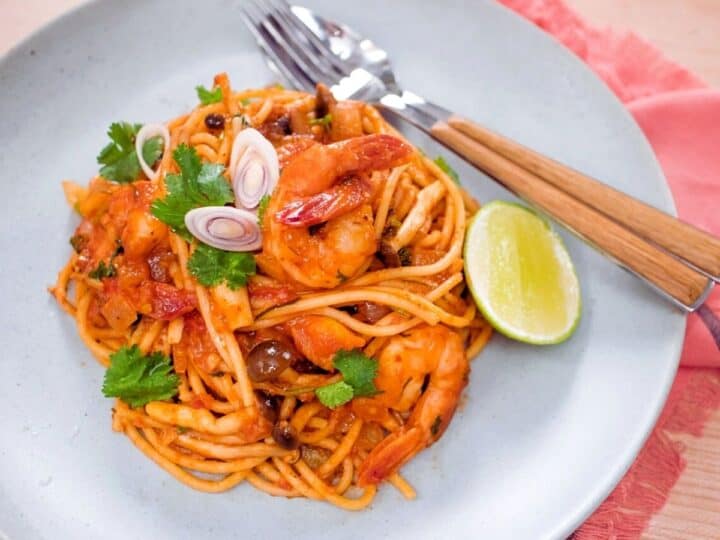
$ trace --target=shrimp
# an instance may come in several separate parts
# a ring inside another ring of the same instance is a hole
[[[333,357],[340,350],[350,350],[364,346],[365,340],[349,330],[342,324],[331,318],[318,315],[305,315],[292,320],[289,325],[291,335],[298,350],[314,364],[328,371],[333,370]]]
[[[278,262],[287,276],[300,284],[314,288],[332,288],[356,274],[377,250],[371,203],[379,187],[378,183],[369,172],[394,167],[409,161],[413,151],[411,147],[400,139],[389,135],[375,134],[346,140],[328,145],[314,144],[294,155],[284,168],[264,218],[263,252]]]
[[[380,354],[376,385],[381,394],[369,400],[399,412],[413,410],[407,421],[399,430],[392,433],[375,446],[360,467],[358,477],[360,486],[377,484],[387,478],[416,454],[439,439],[449,424],[456,409],[461,393],[468,380],[469,366],[460,336],[446,327],[439,325],[418,327],[403,335],[392,338]],[[427,386],[423,392],[426,376],[429,376]]]

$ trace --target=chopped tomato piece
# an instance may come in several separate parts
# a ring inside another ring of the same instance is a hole
[[[107,320],[101,311],[102,305],[98,296],[93,296],[90,301],[88,308],[87,317],[90,322],[94,327],[99,328],[104,328],[108,326]]]
[[[118,291],[110,295],[100,309],[100,312],[111,327],[116,330],[123,331],[130,327],[137,317],[137,312],[131,301]]]
[[[206,328],[202,315],[198,312],[194,312],[184,316],[183,332],[180,342],[173,347],[173,357],[176,371],[184,372],[187,365],[191,363],[209,373],[216,367],[219,362],[214,362],[215,366],[207,370],[213,362],[212,356],[218,356],[210,336]]]
[[[168,233],[167,226],[152,215],[145,208],[135,208],[129,212],[126,224],[122,233],[121,240],[126,254],[136,257],[146,256],[156,246],[166,238]]]
[[[180,289],[168,284],[150,281],[146,281],[141,284],[138,290],[138,299],[136,305],[138,311],[151,317],[156,319],[167,320],[171,320],[194,310],[196,306],[197,302],[196,298],[193,292]]]
[[[175,260],[175,256],[171,251],[156,249],[150,255],[147,260],[149,266],[151,278],[155,281],[166,283],[172,283],[172,277],[170,269],[172,264]]]
[[[143,283],[149,280],[150,274],[148,264],[142,259],[129,258],[125,256],[119,256],[112,261],[117,270],[118,286],[123,290],[128,291],[137,287]]]

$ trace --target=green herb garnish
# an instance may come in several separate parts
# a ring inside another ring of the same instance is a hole
[[[88,277],[96,279],[110,278],[116,275],[116,269],[112,262],[108,262],[106,266],[105,261],[101,261],[95,269],[88,273]]]
[[[378,364],[376,360],[367,356],[359,350],[341,350],[336,353],[333,362],[334,367],[342,374],[344,380],[318,388],[315,392],[321,403],[330,408],[335,408],[348,402],[354,397],[371,396],[376,395],[378,391],[374,383],[378,368]]]
[[[261,226],[270,201],[270,195],[266,195],[262,196],[259,202],[258,207],[258,212],[257,217],[259,226],[260,224]]]
[[[107,397],[118,397],[132,407],[140,407],[152,401],[165,400],[174,396],[178,393],[179,378],[174,372],[169,358],[158,352],[144,356],[136,344],[131,347],[124,346],[115,353],[110,355],[110,365],[105,374],[102,389],[103,394]]]
[[[354,391],[352,387],[343,381],[338,381],[338,382],[316,389],[315,393],[321,403],[330,408],[335,408],[348,402],[354,397]]]
[[[127,183],[135,181],[141,172],[141,168],[135,148],[135,140],[138,132],[141,128],[142,124],[132,124],[125,122],[118,122],[111,124],[107,133],[111,141],[101,151],[97,158],[97,162],[103,166],[99,172],[101,176],[109,180],[120,183]],[[154,137],[147,140],[143,145],[142,151],[145,162],[152,166],[163,153],[163,141],[161,137]]]
[[[201,243],[193,252],[187,264],[188,271],[203,285],[209,287],[218,285],[225,282],[229,288],[234,290],[245,285],[248,277],[256,273],[256,266],[254,257],[251,253],[241,252],[231,252],[220,250]]]
[[[223,99],[222,88],[218,87],[215,87],[211,90],[209,90],[202,85],[198,85],[196,88],[197,95],[202,105],[207,105],[220,102]]]
[[[180,174],[167,175],[165,181],[168,193],[164,199],[157,199],[152,203],[151,210],[153,215],[168,225],[177,233],[187,240],[191,240],[191,236],[185,225],[184,219],[187,212],[195,208],[205,206],[221,206],[233,200],[232,190],[223,175],[224,167],[219,164],[202,163],[194,148],[182,144],[173,151],[173,157],[180,169]]]
[[[459,175],[449,164],[444,158],[443,156],[438,156],[434,161],[435,164],[453,180],[456,184],[460,185]]]
[[[318,125],[322,126],[325,130],[329,130],[332,122],[332,115],[329,113],[321,117],[310,120],[310,125]]]

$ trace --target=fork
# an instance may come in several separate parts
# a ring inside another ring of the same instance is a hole
[[[252,0],[244,9],[245,22],[263,51],[283,78],[298,88],[311,92],[317,82],[334,83],[330,90],[337,99],[353,99],[371,102],[428,133],[520,197],[551,216],[621,266],[641,278],[676,304],[692,312],[703,303],[720,274],[720,240],[646,204],[503,137],[401,88],[396,81],[385,52],[367,40],[360,42],[360,49],[373,53],[369,63],[367,53],[341,59],[308,25],[314,19],[300,16],[312,13],[303,8],[291,7],[283,0]]]

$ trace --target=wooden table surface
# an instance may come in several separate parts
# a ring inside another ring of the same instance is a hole
[[[568,4],[596,25],[634,31],[664,51],[666,55],[695,72],[712,86],[720,87],[720,0],[566,0]],[[687,449],[685,456],[688,462],[686,471],[673,489],[666,505],[653,519],[643,538],[647,540],[720,540],[720,411],[717,411],[707,426],[702,438],[687,436],[681,438]],[[0,55],[30,32],[74,6],[80,4],[82,0],[0,0]]]

